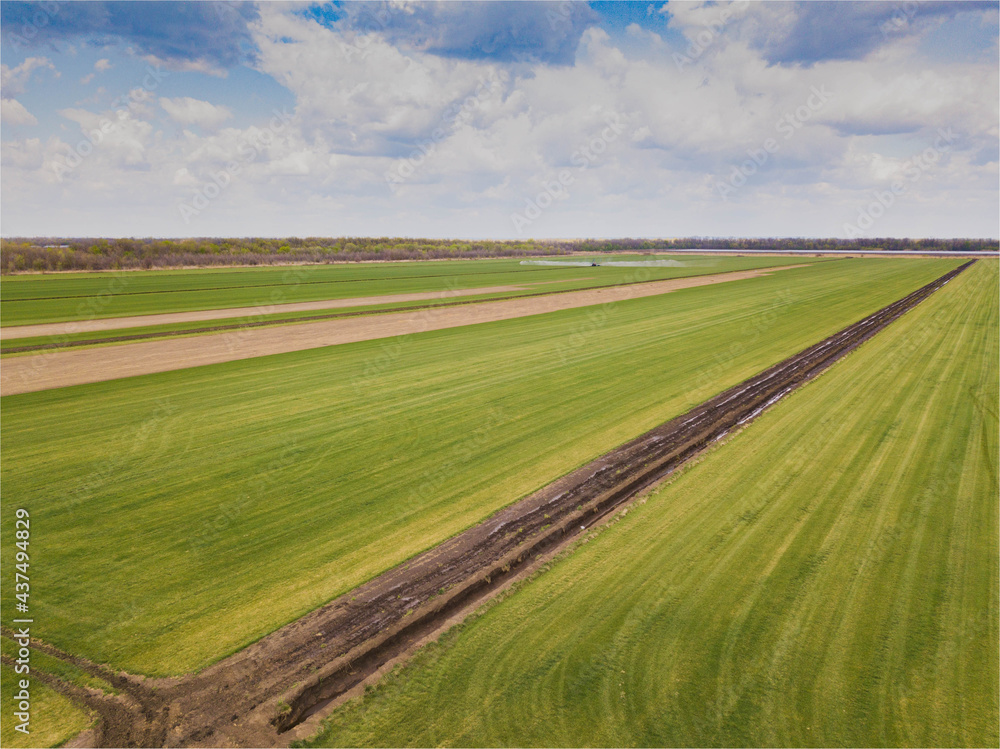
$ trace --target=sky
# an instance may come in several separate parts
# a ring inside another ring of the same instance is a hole
[[[496,238],[807,236],[840,237],[997,237],[1000,232],[998,6],[996,2],[479,2],[148,2],[0,2],[0,230],[4,236],[382,236]]]

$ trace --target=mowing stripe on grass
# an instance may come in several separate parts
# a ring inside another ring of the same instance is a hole
[[[521,266],[518,259],[406,263],[344,264],[272,267],[251,271],[231,269],[208,271],[203,270],[124,272],[113,274],[51,274],[5,277],[0,287],[0,325],[11,326],[202,310],[377,296],[389,294],[431,292],[553,281],[553,288],[586,288],[617,284],[634,275],[634,269],[609,267],[576,267],[564,268]],[[685,267],[647,269],[650,279],[666,279],[701,274],[790,264],[784,257],[742,257],[710,258],[684,258]],[[262,283],[246,283],[248,273],[260,279]],[[821,261],[816,258],[802,258],[807,263]]]
[[[20,703],[14,698],[18,691],[18,685],[23,676],[16,673],[14,667],[4,662],[0,667],[0,681],[3,685],[0,697],[0,708],[4,717],[0,731],[0,744],[11,749],[60,746],[89,726],[93,721],[86,711],[33,676],[30,681],[30,718],[28,735],[15,729],[21,723],[14,717]]]
[[[66,650],[134,672],[171,675],[202,667],[487,516],[539,487],[880,308],[959,265],[955,260],[869,260],[816,265],[764,277],[624,302],[606,310],[580,309],[417,335],[395,347],[373,341],[3,398],[4,444],[0,464],[7,508],[28,507],[39,531],[32,599],[44,628],[37,635]],[[1,539],[14,525],[0,524]]]
[[[307,644],[327,644],[343,656],[326,663],[315,674],[291,672],[285,680],[297,682],[281,699],[289,707],[274,719],[279,731],[290,730],[315,708],[336,699],[461,610],[488,595],[518,575],[533,558],[571,540],[596,521],[668,475],[735,428],[750,421],[801,384],[813,378],[935,292],[968,267],[970,262],[830,337],[785,360],[573,472],[461,534],[373,580],[301,620],[293,626],[300,632],[308,629]],[[264,665],[272,641],[290,644],[291,634],[281,630],[250,648],[242,655]],[[314,632],[322,632],[322,639],[316,642]]]
[[[314,746],[995,746],[998,742],[998,594],[997,451],[998,357],[997,262],[982,261],[812,383],[797,391],[519,590],[422,652],[364,697],[337,710]]]
[[[802,266],[789,266],[784,268],[742,271],[645,283],[631,283],[603,289],[524,293],[531,300],[492,298],[489,305],[467,301],[460,310],[457,304],[429,305],[416,314],[383,316],[343,313],[312,316],[338,319],[277,330],[257,328],[270,327],[266,322],[230,326],[229,335],[191,340],[190,334],[198,331],[186,331],[188,340],[157,340],[138,342],[112,349],[61,352],[53,351],[8,362],[0,374],[0,389],[5,394],[15,394],[174,370],[235,360],[384,338],[405,339],[417,333],[547,313],[553,311],[600,305],[606,307],[631,299],[668,293],[681,289],[718,283],[727,283]]]

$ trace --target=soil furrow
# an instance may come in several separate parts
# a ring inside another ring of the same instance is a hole
[[[431,634],[436,633],[529,568],[540,556],[553,551],[732,431],[860,345],[968,267],[971,261],[873,314],[612,451],[441,544],[392,569],[196,675],[154,684],[128,677],[128,704],[139,703],[130,714],[130,738],[142,735],[143,745],[201,746],[276,746],[303,736],[301,724]],[[108,714],[96,736],[105,745],[114,745],[124,729]]]

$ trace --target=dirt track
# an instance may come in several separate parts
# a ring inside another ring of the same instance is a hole
[[[429,308],[418,311],[375,315],[261,328],[244,328],[211,335],[156,340],[79,350],[51,351],[5,359],[0,367],[0,393],[7,395],[102,381],[275,354],[507,319],[662,294],[681,289],[757,277],[802,265],[733,272],[495,301]]]
[[[77,333],[109,331],[147,326],[251,317],[292,312],[311,311],[441,299],[529,290],[537,286],[560,281],[546,282],[429,292],[420,292],[267,305],[251,307],[231,308],[88,320],[75,322],[64,322],[17,326],[0,328],[0,340],[10,340],[28,337],[69,335]]]
[[[964,270],[969,263],[838,333],[730,389],[581,468],[440,545],[391,570],[196,675],[173,680],[146,681],[108,670],[41,644],[41,649],[111,682],[124,694],[115,698],[83,699],[75,686],[61,690],[97,711],[103,720],[92,738],[100,745],[183,746],[276,746],[304,737],[315,728],[315,717],[331,703],[427,636],[439,630],[523,573],[535,559],[556,549],[664,477],[698,453],[834,363]]]

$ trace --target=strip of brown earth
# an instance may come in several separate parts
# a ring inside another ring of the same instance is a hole
[[[492,297],[455,301],[450,297],[457,296],[442,292],[436,302],[431,304],[418,304],[386,309],[360,309],[346,312],[299,316],[289,319],[269,319],[246,321],[229,324],[218,324],[205,327],[116,335],[80,340],[62,341],[58,340],[40,344],[5,346],[0,351],[2,355],[33,352],[50,352],[60,349],[90,347],[98,345],[175,337],[188,337],[199,334],[294,324],[313,321],[427,310],[442,307],[501,301],[510,297]],[[550,291],[540,291],[517,294],[518,299],[557,294],[578,293],[578,288]],[[647,281],[632,281],[613,284],[614,288],[632,285],[645,285]],[[757,270],[763,273],[770,270],[779,270],[804,266],[794,265]],[[559,282],[554,281],[525,284],[524,288]],[[591,280],[591,277],[577,280]],[[514,290],[519,287],[509,287]]]
[[[468,304],[430,307],[416,312],[399,312],[263,328],[241,328],[216,335],[144,341],[111,347],[46,352],[7,359],[0,370],[0,393],[7,395],[96,382],[282,353],[502,320],[667,293],[681,289],[764,276],[774,272],[803,266],[791,265],[772,268],[740,271],[643,283]]]
[[[566,282],[559,280],[512,285],[427,292],[419,292],[326,300],[183,312],[18,326],[0,328],[0,341],[39,336],[59,336],[90,332],[97,332],[148,326],[228,319],[297,312],[433,300],[444,300],[452,298],[484,294],[495,294],[529,290],[540,285]]]
[[[102,746],[283,746],[314,731],[316,718],[338,699],[425,638],[438,633],[530,568],[533,561],[554,551],[662,479],[726,434],[751,420],[788,393],[814,377],[936,291],[972,263],[967,263],[885,308],[590,463],[436,547],[421,554],[194,676],[153,682],[115,673],[113,683],[125,693],[118,711],[91,704],[103,716],[94,739]],[[107,669],[42,645],[50,655],[61,657],[108,681]]]

